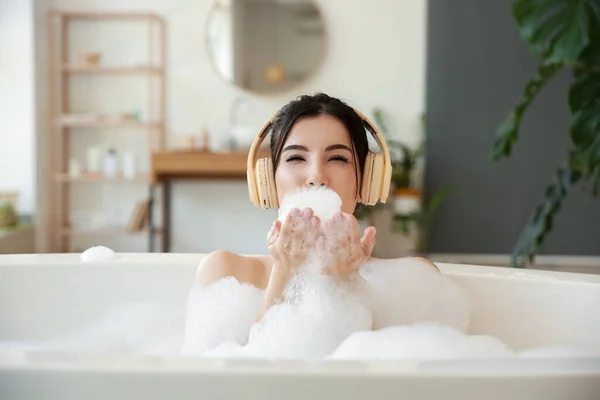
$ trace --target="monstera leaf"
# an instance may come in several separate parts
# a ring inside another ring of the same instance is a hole
[[[550,62],[564,62],[576,60],[585,47],[589,44],[589,33],[594,11],[600,8],[595,0],[516,0],[513,6],[514,17],[520,29],[521,36],[538,56],[542,57]]]
[[[598,16],[599,21],[594,30],[594,40],[582,55],[580,66],[575,72],[576,77],[570,88],[569,95],[569,105],[574,117],[570,129],[571,140],[573,145],[572,159],[571,166],[584,174],[584,179],[591,181],[594,195],[598,195],[598,187],[600,183],[600,12]]]
[[[600,0],[516,0],[513,4],[513,15],[517,23],[521,36],[535,54],[542,59],[537,72],[528,82],[517,104],[497,130],[493,151],[493,161],[510,156],[512,148],[517,140],[519,129],[523,116],[542,88],[562,69],[572,68],[574,76],[568,95],[568,102],[572,115],[570,135],[572,145],[566,162],[557,169],[554,180],[547,188],[542,201],[536,208],[522,232],[512,253],[512,266],[523,267],[527,261],[531,262],[552,229],[554,219],[572,188],[580,182],[592,183],[594,196],[600,192]]]

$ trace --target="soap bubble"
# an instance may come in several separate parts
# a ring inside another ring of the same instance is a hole
[[[96,246],[86,249],[81,255],[81,261],[85,262],[89,262],[108,261],[114,259],[116,255],[114,251],[106,247],[102,246]]]

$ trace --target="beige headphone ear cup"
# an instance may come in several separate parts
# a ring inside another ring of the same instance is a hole
[[[273,165],[271,158],[267,158],[267,173],[266,178],[269,197],[269,208],[279,207],[276,186],[275,181],[275,177]]]
[[[389,195],[390,194],[391,180],[392,171],[393,169],[391,165],[388,160],[387,166],[384,160],[382,158],[382,167],[384,171],[382,173],[381,191],[380,196],[380,200],[382,203],[386,203]]]
[[[371,180],[373,167],[373,161],[374,154],[369,152],[367,155],[365,160],[360,194],[361,198],[361,202],[366,205],[372,205],[370,202]]]
[[[379,154],[373,154],[373,161],[371,177],[370,198],[371,205],[375,205],[379,201],[382,196],[384,173],[384,159],[383,155]]]
[[[369,152],[366,157],[363,175],[363,180],[361,190],[361,202],[366,205],[375,205],[380,198],[383,186],[384,162],[383,155],[373,153]]]
[[[263,208],[269,208],[268,199],[269,198],[267,184],[268,184],[266,176],[268,167],[266,158],[262,158],[257,160],[256,165],[256,186],[258,197],[259,204]]]
[[[272,160],[269,158],[262,158],[256,161],[256,183],[259,203],[262,208],[267,209],[274,207],[278,207],[278,203],[275,185]]]

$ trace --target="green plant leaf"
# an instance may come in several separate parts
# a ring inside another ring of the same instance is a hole
[[[513,4],[513,15],[519,27],[521,36],[537,55],[551,62],[561,63],[576,60],[589,42],[590,17],[596,6],[596,0],[516,0]]]
[[[584,174],[584,178],[592,183],[592,192],[595,197],[600,187],[600,91],[598,95],[593,103],[589,103],[583,108],[577,111],[574,116],[570,129],[571,137],[574,147],[571,153],[570,158],[571,166]]]
[[[527,83],[524,90],[517,104],[496,131],[496,136],[493,147],[493,160],[498,162],[503,156],[507,157],[510,156],[513,147],[518,137],[518,132],[524,113],[544,86],[561,70],[562,65],[548,62],[543,62],[539,67],[536,73]]]
[[[408,236],[411,232],[411,226],[415,221],[418,217],[417,215],[410,214],[406,215],[397,215],[393,217],[392,224],[392,232],[399,232],[406,236]]]
[[[581,173],[572,169],[568,166],[563,166],[556,171],[554,182],[547,187],[543,202],[538,205],[529,221],[521,233],[512,254],[511,262],[512,266],[520,268],[524,267],[527,261],[533,261],[533,256],[538,252],[546,237],[552,230],[554,218],[562,206],[564,200],[574,184],[578,182],[581,178]]]
[[[600,73],[592,73],[586,72],[578,75],[572,84],[569,91],[569,105],[571,112],[575,113],[580,109],[587,106],[600,99]]]
[[[581,60],[577,63],[573,65],[575,78],[569,90],[569,95],[568,99],[571,112],[575,113],[580,109],[600,100],[600,9],[599,9],[594,21],[592,32],[593,36],[589,46],[585,49],[581,55]]]
[[[575,151],[588,152],[594,147],[600,137],[600,97],[594,103],[590,104],[576,112],[570,127],[571,135],[571,139],[575,147]],[[600,161],[600,154],[597,153],[598,161]]]

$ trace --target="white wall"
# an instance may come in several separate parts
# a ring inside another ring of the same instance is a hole
[[[420,116],[424,107],[425,43],[425,22],[426,0],[411,1],[381,0],[368,2],[357,0],[318,0],[326,22],[328,41],[326,56],[319,72],[301,86],[289,92],[273,96],[253,96],[257,119],[262,122],[287,101],[302,93],[323,91],[346,100],[369,114],[374,107],[381,106],[391,115],[393,125],[404,138],[410,139],[417,134]],[[211,0],[128,0],[46,0],[49,8],[78,10],[150,10],[161,14],[166,18],[168,27],[168,126],[173,134],[197,132],[205,125],[210,129],[214,141],[218,141],[228,122],[231,103],[243,92],[218,79],[205,52],[204,27],[207,14],[212,4]],[[265,237],[275,215],[275,211],[264,211],[254,207],[249,201],[246,183],[210,183],[191,182],[177,184],[173,191],[173,252],[206,252],[219,248],[248,253],[265,252]],[[109,93],[96,91],[91,80],[82,80],[77,91],[81,101],[93,99],[93,106],[102,107],[114,106],[110,99],[127,97],[130,92]],[[144,251],[147,247],[145,238],[131,239],[94,237],[79,243],[79,249],[94,244],[104,244],[118,248],[127,244],[127,251]],[[77,39],[78,47],[96,42],[101,33],[87,33]],[[37,28],[36,37],[42,41],[46,33],[41,23]],[[43,92],[45,83],[40,81],[36,88]],[[169,143],[175,144],[176,136],[170,136]],[[44,135],[41,127],[37,134]],[[38,69],[45,67],[38,63]]]
[[[34,82],[34,68],[33,11],[32,0],[0,0],[0,191],[18,191],[20,195],[18,206],[20,213],[31,213],[34,209],[36,191],[35,184],[35,174],[36,162],[35,155]]]

